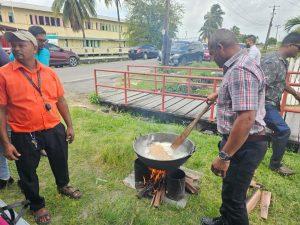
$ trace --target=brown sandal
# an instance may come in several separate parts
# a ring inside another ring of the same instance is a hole
[[[58,188],[58,192],[63,195],[70,197],[68,198],[76,199],[80,199],[82,195],[83,194],[79,191],[80,190],[71,186],[65,186],[61,188]]]
[[[48,210],[44,209],[46,210],[44,212],[36,213],[39,211],[35,212],[32,212],[33,215],[36,223],[39,225],[46,225],[50,224],[51,220],[51,216]]]

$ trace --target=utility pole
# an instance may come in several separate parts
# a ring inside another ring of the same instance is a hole
[[[276,8],[278,8],[281,6],[277,6],[275,5],[271,8],[273,8],[272,10],[272,14],[268,29],[268,30],[265,43],[264,48],[265,49],[267,48],[267,44],[270,34],[271,28],[273,24],[273,20],[275,15]]]
[[[278,30],[281,26],[282,25],[278,25],[274,26],[276,27],[276,39],[277,41],[278,34]]]
[[[163,37],[162,54],[162,64],[165,65],[169,65],[170,55],[170,47],[169,30],[169,23],[170,5],[170,0],[165,0],[165,5],[166,9],[165,12],[166,12],[164,20],[164,27],[162,31]]]

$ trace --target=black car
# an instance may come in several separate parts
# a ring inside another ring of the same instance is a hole
[[[197,41],[193,42],[187,41],[174,41],[172,44],[171,48],[170,65],[176,66],[181,65],[185,65],[191,62],[196,61],[200,62],[203,60],[204,50],[203,45],[202,43]]]
[[[159,51],[155,46],[151,45],[141,45],[143,46],[134,47],[130,49],[128,54],[130,59],[134,59],[133,60],[141,58],[146,59],[157,58],[159,54]]]

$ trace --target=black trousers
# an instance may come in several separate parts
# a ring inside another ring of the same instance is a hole
[[[16,163],[17,168],[20,179],[20,184],[24,193],[26,198],[30,201],[30,210],[36,211],[46,206],[44,198],[39,195],[39,181],[36,172],[41,157],[40,150],[44,148],[47,153],[48,159],[58,187],[63,187],[69,183],[68,162],[68,144],[66,140],[65,126],[61,123],[51,129],[30,133],[18,133],[12,132],[11,136],[12,142],[21,155],[19,159]],[[31,141],[35,138],[37,146]]]
[[[226,176],[223,180],[222,193],[222,204],[220,210],[221,216],[225,224],[230,225],[249,225],[248,215],[246,208],[246,197],[247,191],[255,171],[262,160],[263,159],[267,149],[267,141],[259,141],[253,142],[247,141],[235,154],[232,159]],[[219,147],[221,148],[226,144],[226,139],[223,139]]]

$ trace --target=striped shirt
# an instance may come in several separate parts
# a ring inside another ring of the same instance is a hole
[[[263,72],[258,64],[254,60],[250,58],[245,50],[240,50],[224,64],[224,77],[221,85],[219,91],[217,103],[217,121],[218,131],[222,134],[229,134],[236,118],[238,112],[252,110],[256,111],[256,115],[255,122],[249,133],[254,134],[261,132],[264,128],[265,124],[264,120],[265,114],[265,81]]]

